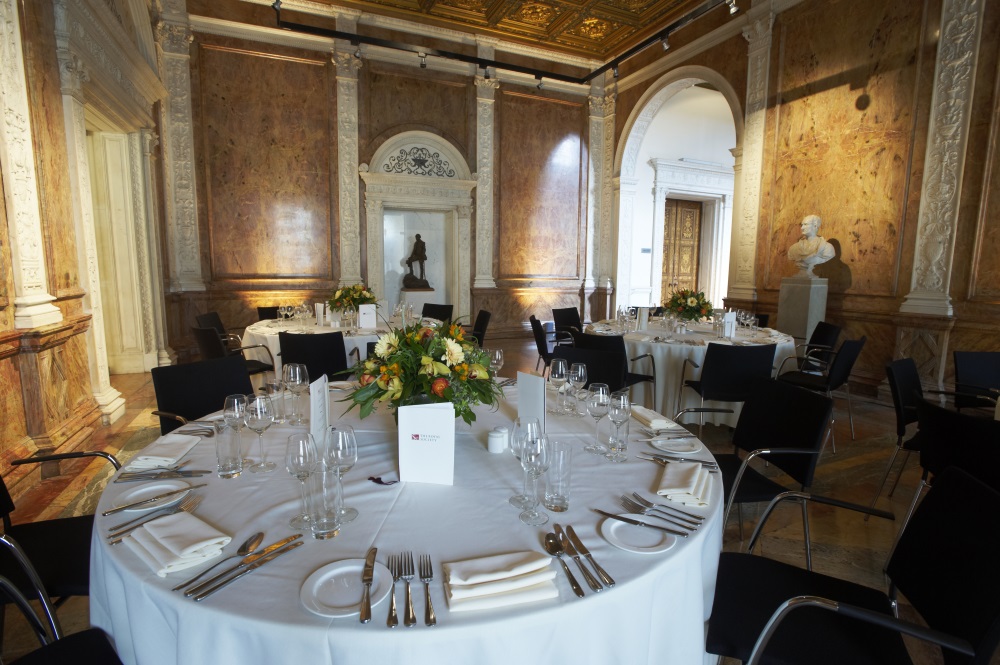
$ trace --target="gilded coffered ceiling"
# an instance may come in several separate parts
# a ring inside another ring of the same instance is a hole
[[[317,0],[323,4],[348,7],[372,14],[394,17],[476,34],[488,35],[515,42],[540,46],[550,50],[601,60],[609,60],[695,10],[708,4],[714,4],[713,0]]]

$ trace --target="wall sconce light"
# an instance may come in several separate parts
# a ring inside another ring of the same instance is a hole
[[[418,53],[418,55],[420,59],[420,67],[425,69],[427,65],[426,64],[426,54],[424,53]]]
[[[726,0],[729,7],[729,12],[731,15],[737,13],[739,9],[736,4],[736,0]]]

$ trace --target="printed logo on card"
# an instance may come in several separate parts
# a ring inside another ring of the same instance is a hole
[[[426,434],[412,433],[411,436],[411,440],[416,441],[427,442],[431,443],[435,442],[439,442],[442,438],[438,435],[432,434]]]

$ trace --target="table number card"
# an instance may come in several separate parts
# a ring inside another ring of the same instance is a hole
[[[325,322],[327,303],[315,303],[315,311],[316,325],[323,326]]]
[[[543,433],[545,430],[546,400],[546,383],[544,378],[536,375],[518,372],[517,377],[518,401],[518,417],[523,421],[527,418],[537,418]]]
[[[324,443],[329,420],[329,382],[327,377],[324,373],[319,379],[310,383],[309,390],[309,401],[310,409],[309,430],[318,445]]]
[[[364,329],[372,329],[377,327],[376,310],[376,306],[373,304],[363,304],[358,307],[358,320],[357,327]]]
[[[734,339],[736,332],[736,312],[727,312],[724,314],[723,321],[724,329],[723,334],[726,339]]]
[[[447,485],[454,485],[455,423],[455,412],[452,403],[436,403],[423,405],[402,406],[397,409],[398,415],[399,480],[406,482],[420,482]]]

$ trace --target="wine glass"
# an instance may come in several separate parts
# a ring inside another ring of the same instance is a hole
[[[299,482],[303,513],[294,516],[289,521],[289,526],[294,529],[299,530],[309,529],[309,511],[307,491],[307,482],[311,468],[316,461],[318,454],[314,439],[309,432],[298,431],[287,438],[285,457],[286,470]]]
[[[537,438],[540,433],[540,425],[538,419],[534,418],[529,418],[523,419],[517,418],[514,421],[511,433],[510,449],[515,458],[520,462],[521,458],[521,452],[525,438]],[[521,493],[510,497],[509,502],[512,506],[522,509],[527,508],[528,503],[527,490],[528,480],[526,474]]]
[[[611,462],[623,462],[627,460],[627,440],[623,440],[621,436],[621,426],[631,417],[631,405],[628,393],[624,391],[617,391],[610,396],[610,404],[608,408],[608,417],[615,425],[615,432],[610,441],[610,449],[606,456]]]
[[[245,413],[245,422],[247,427],[258,434],[260,454],[260,461],[248,468],[251,473],[264,473],[272,471],[276,468],[276,463],[267,461],[263,441],[263,433],[273,424],[275,416],[273,406],[269,397],[261,394],[247,395],[247,403]]]
[[[309,387],[309,379],[308,372],[304,364],[296,363],[287,363],[282,367],[283,375],[283,379],[286,389],[293,393],[293,401],[292,412],[288,418],[288,423],[292,425],[302,425],[307,423],[304,412],[300,409],[301,395],[307,391]]]
[[[327,456],[328,464],[335,469],[337,477],[337,508],[341,524],[347,523],[354,520],[358,515],[358,511],[353,508],[344,506],[343,491],[343,475],[356,464],[358,456],[356,437],[353,428],[348,425],[338,425],[328,428],[325,456]]]
[[[580,398],[580,394],[587,381],[587,366],[583,363],[572,363],[567,374],[567,383],[569,387],[568,395],[573,399],[567,399],[567,412],[573,415],[578,415],[577,403]]]
[[[247,407],[247,399],[246,395],[240,394],[226,396],[224,403],[223,414],[223,419],[227,426],[233,429],[236,433],[240,453],[242,456],[242,431],[245,426],[245,415]],[[249,460],[243,460],[246,466]]]
[[[602,455],[606,453],[608,449],[599,441],[599,422],[608,412],[610,404],[610,396],[609,385],[602,383],[592,383],[587,398],[587,411],[589,415],[595,419],[595,439],[594,443],[587,445],[584,449],[589,452]]]
[[[492,371],[494,377],[499,376],[499,372],[504,363],[504,354],[502,349],[491,349],[489,353],[490,355],[490,368]]]
[[[549,372],[549,383],[556,388],[557,400],[554,411],[560,414],[563,410],[563,397],[562,388],[567,381],[568,369],[568,365],[566,359],[562,358],[553,358],[550,363]]]
[[[527,504],[524,511],[518,516],[523,523],[532,526],[538,526],[547,523],[548,515],[537,510],[538,502],[538,480],[548,468],[550,461],[550,447],[548,438],[544,433],[538,436],[525,438],[521,453],[521,463],[528,481],[528,488],[526,494]]]

